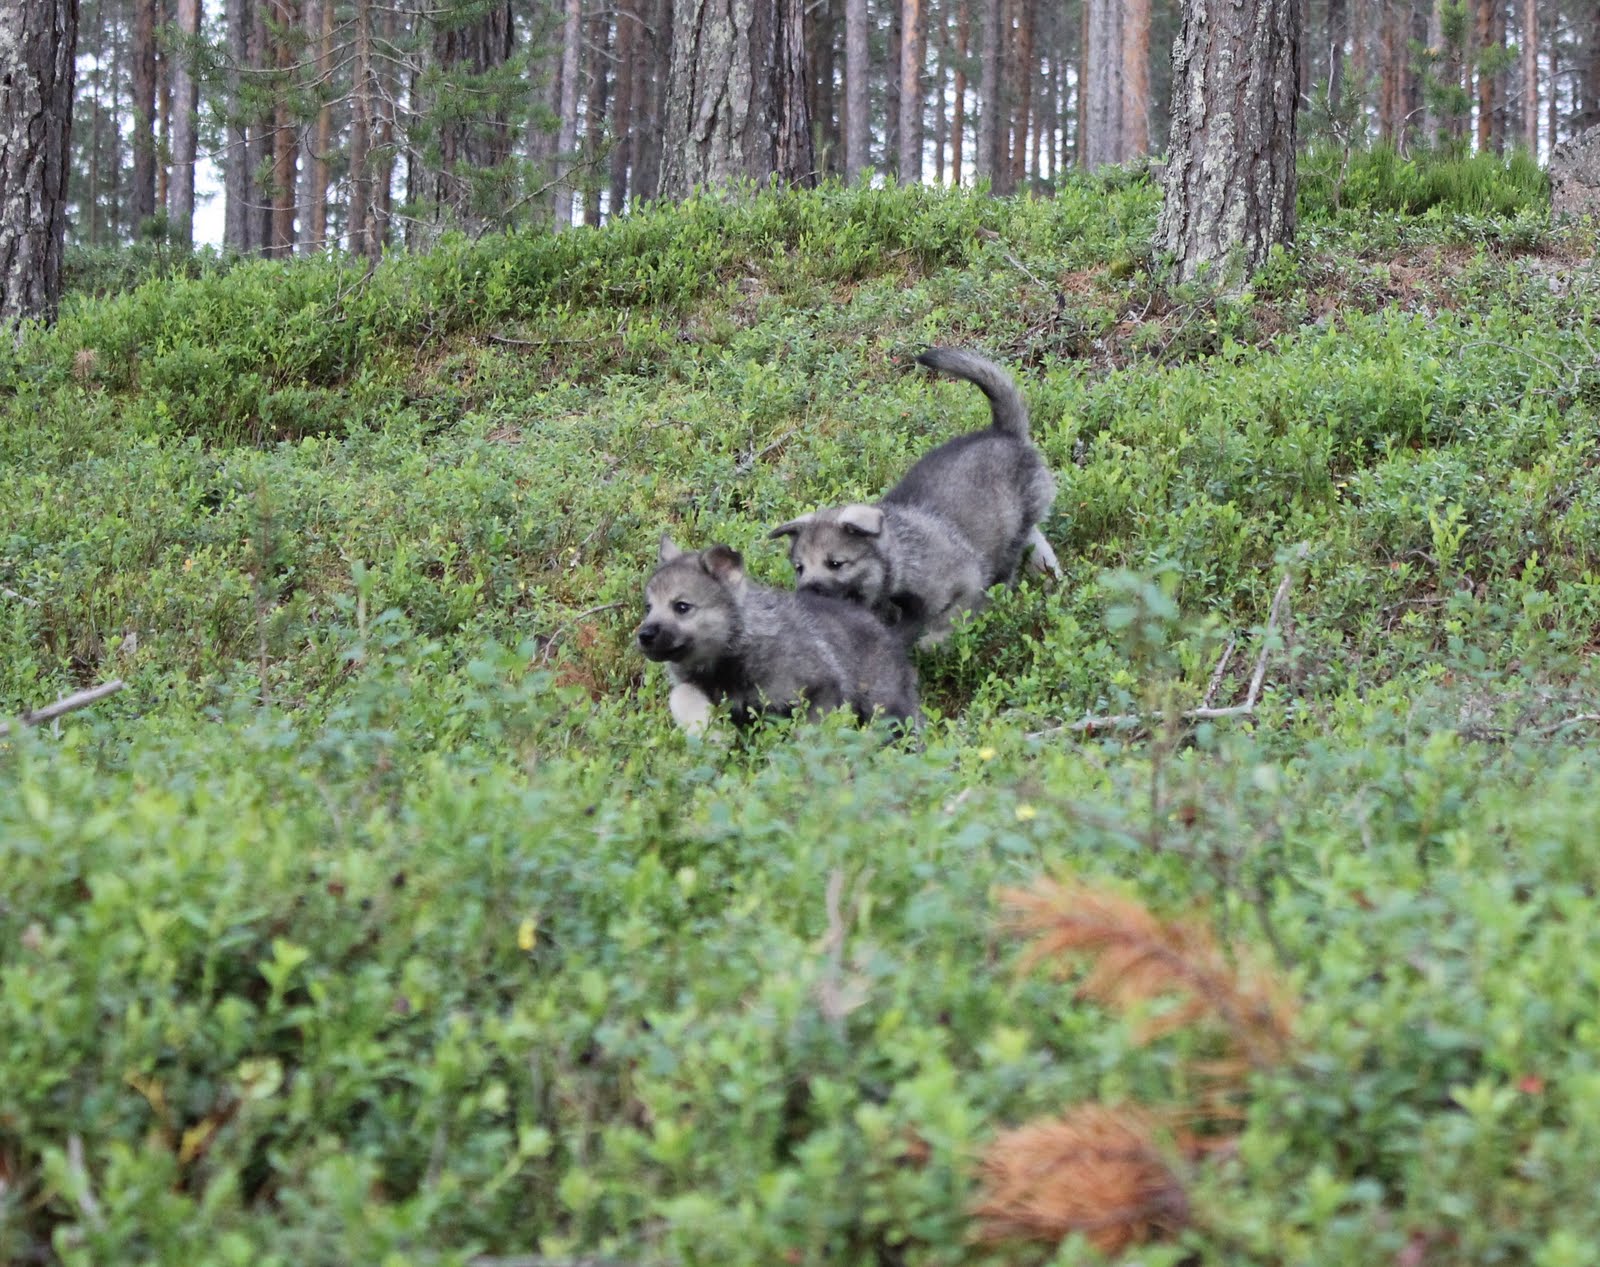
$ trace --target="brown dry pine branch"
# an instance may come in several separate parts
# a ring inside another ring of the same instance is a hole
[[[1140,1022],[1133,1031],[1137,1041],[1144,1042],[1207,1019],[1219,1023],[1236,1060],[1219,1062],[1211,1072],[1237,1072],[1238,1061],[1260,1069],[1282,1062],[1292,1038],[1293,1009],[1276,982],[1263,972],[1229,961],[1207,926],[1196,920],[1161,919],[1134,898],[1100,891],[1078,882],[1041,879],[1032,888],[1001,891],[1000,900],[1010,910],[1010,927],[1032,939],[1023,961],[1029,967],[1044,961],[1087,960],[1091,964],[1079,987],[1080,995],[1122,1013],[1161,998],[1177,1000],[1169,1010]]]
[[[1104,1253],[1115,1254],[1131,1246],[1175,1234],[1190,1221],[1189,1200],[1180,1179],[1155,1143],[1151,1116],[1136,1110],[1089,1103],[1073,1107],[1058,1119],[1031,1123],[999,1135],[986,1149],[981,1164],[982,1197],[973,1212],[979,1220],[978,1239],[986,1241],[1027,1240],[1055,1243],[1076,1232]]]

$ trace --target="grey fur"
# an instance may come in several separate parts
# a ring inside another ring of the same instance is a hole
[[[811,717],[845,706],[865,720],[878,712],[899,721],[918,717],[916,674],[899,639],[869,612],[838,599],[778,590],[751,581],[744,573],[741,555],[723,544],[698,552],[683,551],[663,536],[660,547],[660,565],[646,584],[646,615],[636,635],[645,656],[665,664],[675,684],[673,714],[687,729],[693,726],[680,710],[684,687],[691,686],[712,703],[729,703],[735,723],[743,724],[762,712],[788,713],[803,706]]]
[[[976,384],[991,401],[991,426],[953,438],[924,455],[875,506],[857,504],[820,510],[774,528],[770,536],[792,535],[790,554],[800,591],[843,597],[868,606],[887,622],[899,625],[908,640],[921,635],[935,643],[947,636],[953,616],[981,605],[985,591],[994,584],[1012,582],[1030,546],[1030,566],[1059,574],[1054,555],[1037,526],[1049,511],[1055,495],[1054,481],[1031,441],[1026,404],[1012,379],[1001,367],[972,352],[934,347],[917,359],[927,367]]]

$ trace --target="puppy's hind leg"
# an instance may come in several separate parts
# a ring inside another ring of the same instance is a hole
[[[1060,581],[1063,574],[1053,549],[1043,535],[1039,527],[1035,525],[1030,531],[1024,545],[1027,569]]]

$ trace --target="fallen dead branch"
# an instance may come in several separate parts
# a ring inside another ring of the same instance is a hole
[[[21,728],[42,724],[69,713],[89,706],[123,689],[125,684],[120,678],[110,681],[65,697],[31,712],[22,714],[15,724]],[[6,738],[12,731],[12,723],[0,722],[0,738]]]
[[[1234,641],[1230,639],[1213,671],[1201,706],[1177,714],[1178,719],[1186,721],[1213,720],[1246,716],[1255,713],[1265,679],[1267,661],[1292,582],[1292,573],[1286,570],[1275,593],[1245,699],[1241,704],[1224,707],[1210,706],[1210,701],[1219,685],[1235,649]],[[1115,729],[1144,729],[1167,720],[1167,713],[1159,711],[1145,714],[1136,713],[1091,717],[1029,733],[1028,738],[1041,738],[1064,733],[1078,733]]]
[[[38,600],[27,596],[5,587],[0,587],[0,597],[15,600],[27,606],[35,607],[39,606]]]

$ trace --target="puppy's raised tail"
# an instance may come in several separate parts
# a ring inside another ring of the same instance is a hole
[[[988,397],[991,407],[993,428],[1022,440],[1029,439],[1029,418],[1026,403],[1010,375],[996,363],[974,353],[955,348],[932,347],[917,357],[918,362],[933,370],[973,383]]]

